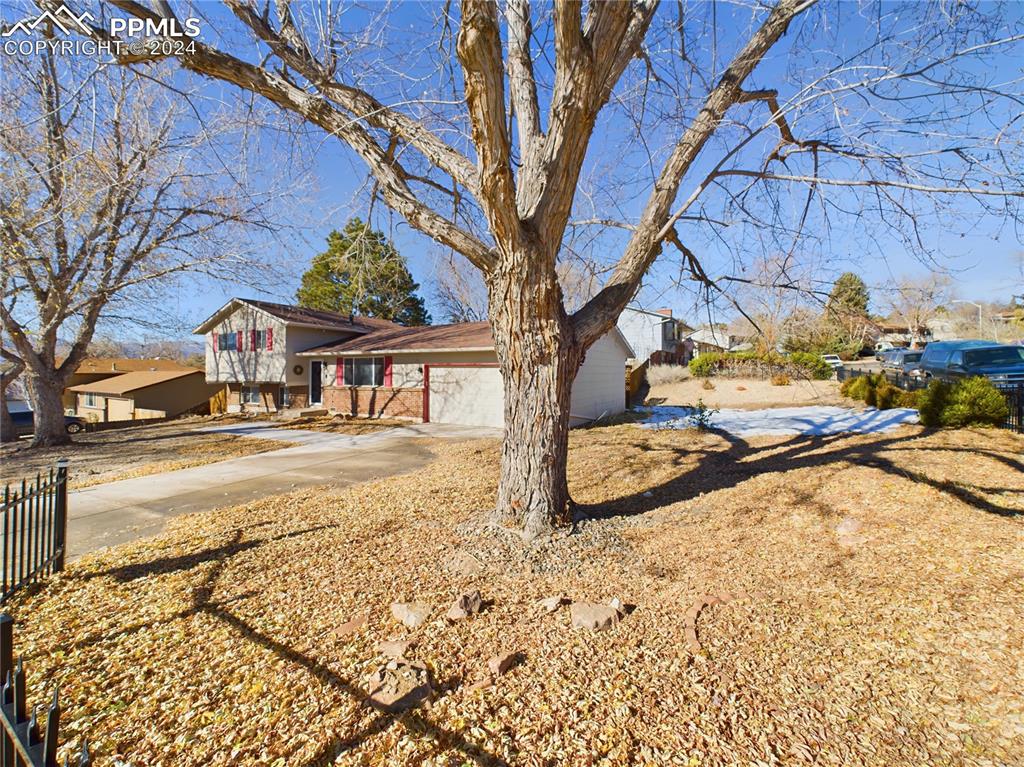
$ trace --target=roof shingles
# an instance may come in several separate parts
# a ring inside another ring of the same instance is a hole
[[[494,344],[489,325],[486,321],[445,325],[416,327],[397,327],[379,330],[354,338],[311,348],[299,353],[307,356],[360,353],[492,349]]]

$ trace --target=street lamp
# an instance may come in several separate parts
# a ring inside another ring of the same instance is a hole
[[[983,309],[982,305],[972,301],[964,300],[952,300],[951,303],[960,303],[971,304],[975,306],[978,310],[978,324],[979,334],[984,334],[982,323],[982,313]]]

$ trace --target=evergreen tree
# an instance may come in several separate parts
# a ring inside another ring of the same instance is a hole
[[[851,317],[864,318],[868,317],[869,296],[867,286],[859,276],[851,272],[846,272],[839,277],[835,283],[829,297],[826,309],[828,314],[834,317]]]
[[[303,276],[296,298],[301,307],[387,319],[403,325],[427,325],[431,319],[420,296],[415,293],[420,288],[408,270],[405,260],[381,232],[372,229],[356,217],[347,223],[343,232],[332,231],[327,238],[327,250],[315,256],[310,268]]]

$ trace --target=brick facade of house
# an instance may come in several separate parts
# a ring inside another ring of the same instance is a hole
[[[325,386],[323,392],[323,406],[333,412],[361,416],[384,416],[422,420],[423,388],[401,388],[379,387],[374,388]]]

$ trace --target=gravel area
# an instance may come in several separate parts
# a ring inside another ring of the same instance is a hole
[[[418,472],[341,490],[308,490],[176,520],[162,536],[81,559],[38,592],[14,599],[17,652],[24,653],[34,704],[60,685],[69,748],[87,736],[100,766],[529,765],[1007,765],[1024,763],[1024,638],[1020,605],[1024,603],[1024,439],[995,429],[930,432],[911,425],[886,434],[736,439],[690,430],[649,431],[622,425],[573,432],[569,472],[579,529],[531,549],[486,524],[497,477],[498,446],[494,440],[434,445],[437,460]],[[567,605],[548,613],[536,600],[558,596],[605,605],[618,598],[626,607],[615,627],[601,633],[572,627]],[[399,713],[366,705],[374,680],[400,677],[433,687],[429,705]],[[483,611],[453,623],[442,617],[459,594],[473,588],[483,595]],[[391,615],[393,602],[426,604],[430,617],[408,629]]]
[[[840,405],[845,403],[839,392],[839,382],[832,380],[823,381],[793,379],[788,386],[776,386],[765,380],[755,379],[710,378],[713,389],[704,389],[704,379],[687,378],[686,380],[664,384],[652,385],[647,397],[647,403],[653,405],[686,406],[695,405],[700,399],[707,407],[718,408],[756,409],[772,407],[789,407],[801,405]]]

